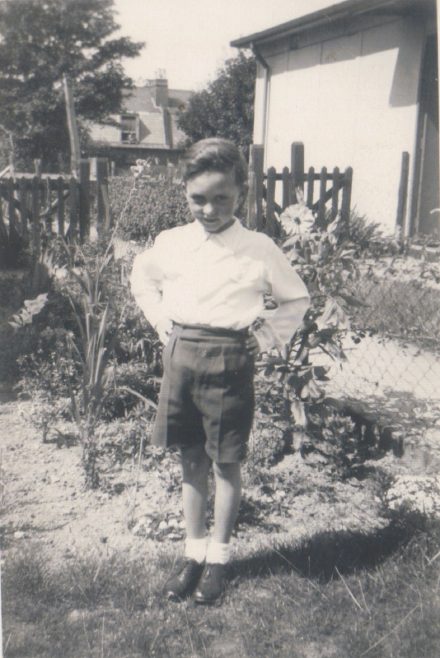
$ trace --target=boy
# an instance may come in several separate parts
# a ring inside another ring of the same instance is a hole
[[[246,192],[247,166],[236,146],[227,140],[212,138],[195,143],[187,152],[183,161],[183,176],[188,204],[195,221],[160,233],[153,247],[136,256],[131,279],[132,291],[139,305],[165,345],[163,355],[164,371],[152,443],[162,446],[178,445],[180,449],[183,479],[182,494],[186,533],[185,558],[180,568],[165,584],[165,593],[169,599],[180,600],[192,594],[196,603],[212,604],[222,595],[230,549],[229,544],[241,497],[240,461],[244,458],[252,422],[254,402],[253,385],[254,360],[260,352],[285,345],[301,322],[309,302],[306,287],[273,241],[265,235],[245,229],[233,215]],[[212,465],[215,481],[214,526],[209,545],[206,534],[206,515],[208,474]],[[264,316],[264,293],[271,293],[279,306],[256,330],[250,329],[256,319]]]

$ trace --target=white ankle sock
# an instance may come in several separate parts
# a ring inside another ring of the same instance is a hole
[[[185,557],[195,560],[199,563],[203,563],[205,561],[207,549],[207,538],[206,536],[202,538],[187,538],[185,544]]]
[[[211,540],[208,546],[206,557],[207,563],[216,564],[225,564],[229,561],[230,555],[230,543],[222,543]]]

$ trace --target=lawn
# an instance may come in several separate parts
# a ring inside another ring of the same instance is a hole
[[[6,657],[139,658],[146,656],[191,658],[225,656],[248,658],[275,656],[290,658],[352,658],[366,656],[373,658],[436,658],[440,641],[439,554],[440,526],[409,518],[391,524],[386,530],[367,536],[360,533],[323,533],[294,546],[279,546],[266,553],[258,552],[236,561],[231,567],[229,589],[221,607],[208,608],[196,606],[190,601],[179,604],[163,601],[160,591],[162,580],[172,567],[174,555],[165,553],[152,560],[146,558],[130,561],[122,554],[113,554],[102,560],[84,559],[65,563],[56,571],[30,547],[23,553],[7,558],[4,570],[4,640]]]

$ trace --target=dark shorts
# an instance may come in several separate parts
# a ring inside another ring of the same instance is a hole
[[[153,444],[164,447],[176,446],[185,447],[204,446],[209,457],[216,463],[232,463],[240,461],[246,456],[247,443],[252,424],[254,408],[254,360],[245,348],[246,332],[191,326],[175,325],[170,339],[163,352],[164,372],[153,436]]]

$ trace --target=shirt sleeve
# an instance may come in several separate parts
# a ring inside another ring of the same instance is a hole
[[[155,328],[165,319],[163,311],[162,300],[162,296],[164,273],[161,255],[163,248],[163,238],[159,235],[156,240],[154,245],[136,256],[134,260],[130,281],[131,289],[134,297],[149,323]]]
[[[269,290],[278,305],[276,309],[263,312],[262,317],[264,321],[260,328],[254,331],[256,337],[260,346],[261,351],[266,351],[275,347],[283,351],[295,331],[300,325],[311,300],[306,287],[302,280],[290,264],[283,252],[269,239],[267,250],[266,262]]]

